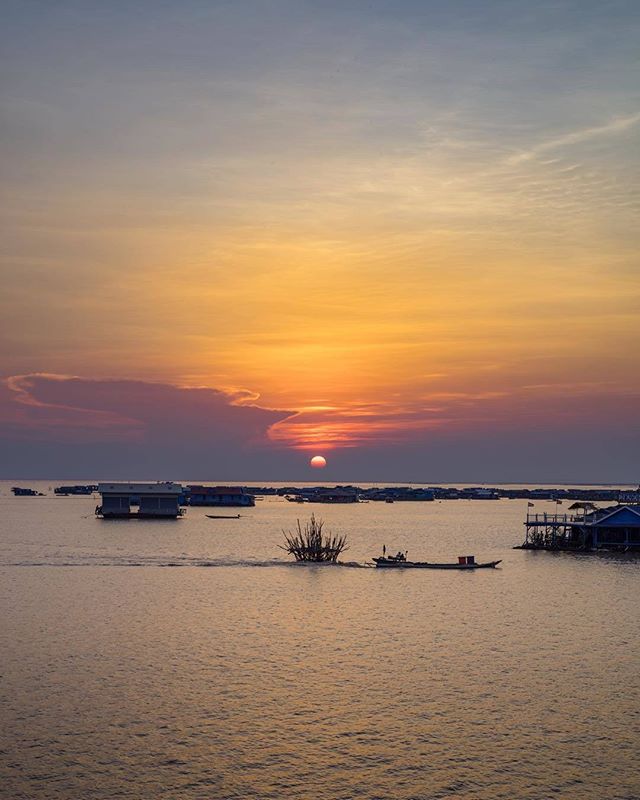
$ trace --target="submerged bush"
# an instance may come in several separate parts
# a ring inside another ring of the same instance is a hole
[[[297,561],[306,562],[336,562],[339,556],[344,550],[348,549],[346,536],[334,536],[329,532],[323,534],[323,520],[318,520],[312,514],[309,522],[305,523],[304,530],[297,519],[297,530],[293,532],[283,531],[285,539],[285,545],[279,545],[280,548],[293,555]]]

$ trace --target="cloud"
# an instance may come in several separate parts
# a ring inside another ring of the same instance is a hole
[[[4,435],[22,438],[74,441],[136,440],[142,443],[156,441],[175,442],[186,436],[212,442],[234,442],[243,446],[264,444],[269,427],[289,416],[293,412],[269,409],[248,403],[257,399],[256,394],[243,390],[225,391],[204,387],[183,387],[169,384],[130,380],[103,380],[40,373],[7,378],[2,396],[3,417],[10,425],[5,424]]]
[[[122,475],[122,470],[153,475],[158,469],[161,475],[172,469],[188,469],[191,464],[198,471],[207,463],[220,465],[240,458],[249,459],[267,446],[274,447],[267,437],[269,428],[293,412],[264,408],[254,404],[255,395],[243,390],[229,392],[208,388],[194,388],[132,380],[105,380],[46,374],[11,376],[0,386],[0,438],[4,443],[0,471],[11,476],[14,463],[26,463],[28,469],[37,471],[44,460],[73,465],[75,459],[93,474]]]
[[[484,433],[491,435],[508,431],[557,430],[590,432],[594,428],[624,428],[633,420],[640,397],[635,390],[614,385],[606,381],[560,382],[523,386],[503,390],[435,391],[425,393],[420,397],[407,397],[402,404],[391,401],[348,403],[340,407],[308,407],[272,426],[268,432],[272,441],[300,450],[320,450],[405,446],[418,442],[431,442],[436,438],[471,437]]]
[[[11,376],[5,380],[0,399],[0,433],[7,438],[57,440],[66,442],[73,441],[99,441],[105,439],[139,437],[144,429],[141,421],[112,408],[106,408],[86,402],[77,390],[85,384],[91,385],[94,391],[99,391],[99,383],[69,376],[42,373],[31,375]]]
[[[532,160],[541,154],[549,151],[584,142],[595,138],[622,133],[640,122],[640,112],[628,116],[618,117],[613,119],[604,124],[576,130],[554,138],[541,142],[527,150],[511,156],[506,160],[509,164],[513,165]]]
[[[306,407],[296,413],[257,406],[253,393],[240,389],[229,391],[132,380],[107,380],[45,374],[13,376],[0,384],[0,476],[13,479],[37,477],[64,480],[97,480],[102,478],[261,481],[318,479],[306,471],[309,451],[330,452],[329,465],[322,478],[329,481],[406,480],[429,481],[570,479],[628,479],[637,460],[638,436],[633,427],[638,405],[638,392],[606,382],[528,384],[508,390],[435,391],[418,399],[396,392],[394,397]],[[598,452],[597,461],[584,460],[584,452]]]

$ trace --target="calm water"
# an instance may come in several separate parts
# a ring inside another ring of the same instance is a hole
[[[640,798],[640,635],[639,608],[640,558],[558,555],[511,550],[522,538],[526,501],[365,504],[341,507],[301,506],[269,497],[233,520],[209,520],[201,508],[174,522],[109,522],[94,519],[95,498],[13,498],[4,483],[0,487],[2,609],[0,787],[2,798],[189,798],[239,798],[324,800],[437,798],[606,800]],[[361,567],[292,567],[279,547],[282,531],[312,509],[352,541],[346,560],[364,563],[382,547],[409,549],[410,556],[449,559],[463,553],[504,560],[501,570],[472,573],[378,571]]]

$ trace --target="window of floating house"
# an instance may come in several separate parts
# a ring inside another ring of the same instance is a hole
[[[170,512],[177,512],[178,508],[178,501],[180,499],[176,496],[141,496],[140,512],[145,513]]]
[[[160,508],[160,503],[159,505],[160,498],[156,496],[142,496],[140,499],[140,503],[139,510],[141,513],[158,511]]]
[[[103,512],[117,512],[121,513],[130,511],[130,499],[128,495],[108,495],[103,497],[102,504],[102,508]]]

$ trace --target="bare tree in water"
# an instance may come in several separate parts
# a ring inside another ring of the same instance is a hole
[[[279,545],[280,548],[293,555],[297,561],[306,562],[330,562],[335,563],[342,552],[348,548],[346,536],[335,536],[330,533],[323,533],[323,520],[317,520],[312,514],[309,522],[305,523],[303,530],[299,519],[297,522],[297,529],[292,532],[283,531],[285,539],[285,545]]]

